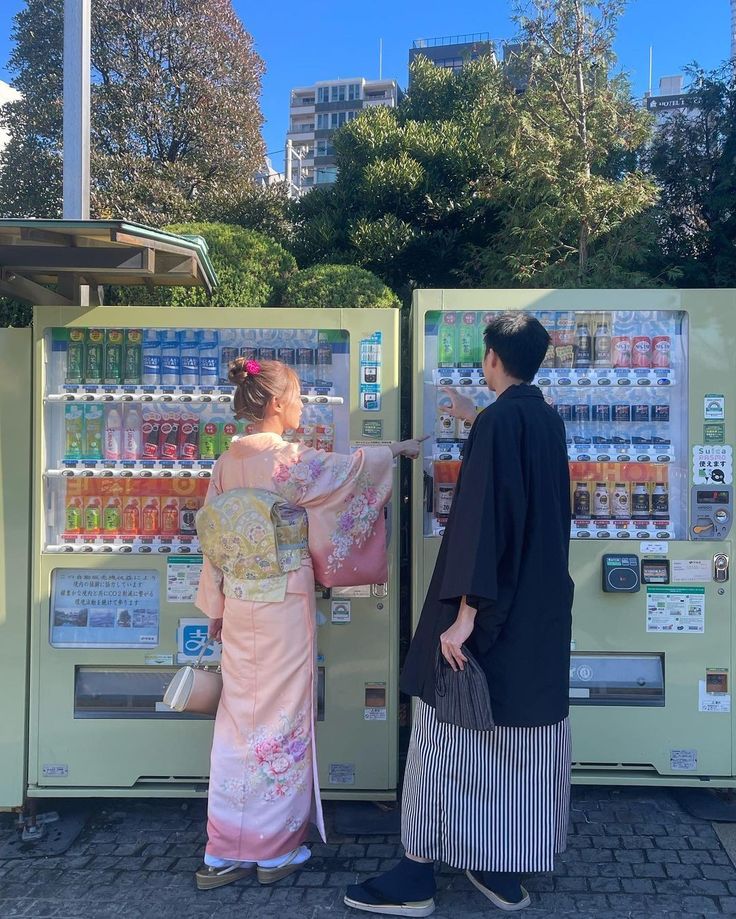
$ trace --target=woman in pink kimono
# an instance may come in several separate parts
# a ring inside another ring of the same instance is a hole
[[[376,542],[373,537],[391,493],[394,458],[399,454],[415,458],[421,450],[417,439],[358,450],[351,457],[328,453],[283,440],[284,431],[298,428],[302,409],[298,377],[287,365],[273,361],[246,361],[239,357],[230,367],[230,379],[235,385],[234,416],[254,423],[256,433],[236,439],[215,465],[207,500],[236,489],[258,489],[246,503],[246,511],[229,519],[216,538],[235,561],[220,568],[205,556],[196,604],[210,619],[210,637],[221,638],[223,690],[215,722],[208,803],[208,838],[204,866],[195,874],[199,889],[219,887],[257,872],[259,882],[269,884],[289,875],[309,858],[310,852],[303,844],[313,821],[324,838],[316,762],[314,729],[315,647],[316,618],[314,560],[322,571],[349,571],[357,553]],[[260,550],[269,529],[269,509],[280,498],[307,511],[309,550],[300,552],[287,575],[274,575],[273,560]],[[385,578],[385,552],[382,546],[376,561],[376,580]]]

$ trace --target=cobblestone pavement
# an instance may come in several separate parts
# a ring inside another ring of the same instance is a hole
[[[0,860],[0,918],[53,917],[57,919],[208,919],[345,919],[359,915],[343,907],[342,898],[345,885],[392,866],[401,853],[398,837],[341,837],[330,831],[328,844],[314,843],[312,860],[303,871],[270,888],[251,880],[209,892],[196,891],[192,872],[200,865],[204,841],[204,802],[98,800],[91,803],[91,817],[79,838],[62,857]],[[524,917],[587,917],[591,919],[654,919],[736,914],[736,872],[710,823],[687,815],[666,790],[575,788],[568,851],[561,857],[555,874],[531,877],[526,883],[534,900]],[[474,891],[460,872],[439,867],[436,918],[475,919],[501,914]],[[10,815],[0,815],[0,843],[15,832]]]

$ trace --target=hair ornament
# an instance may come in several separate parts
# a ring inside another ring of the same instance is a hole
[[[250,359],[244,362],[244,369],[248,375],[253,376],[260,374],[262,369],[260,363],[256,360]]]

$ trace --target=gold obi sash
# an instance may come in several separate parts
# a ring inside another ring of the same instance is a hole
[[[202,552],[213,565],[222,572],[223,592],[226,597],[261,602],[281,602],[286,597],[287,573],[298,569],[304,559],[309,557],[307,515],[305,510],[289,504],[278,495],[264,489],[240,488],[222,493],[201,508],[196,517],[196,527]]]

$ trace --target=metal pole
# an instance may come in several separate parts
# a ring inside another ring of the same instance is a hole
[[[285,168],[285,175],[287,187],[287,194],[289,198],[293,197],[292,176],[292,143],[291,139],[287,139],[286,145]]]
[[[64,0],[64,31],[63,140],[63,218],[71,220],[89,220],[90,178],[90,56],[91,0]]]

